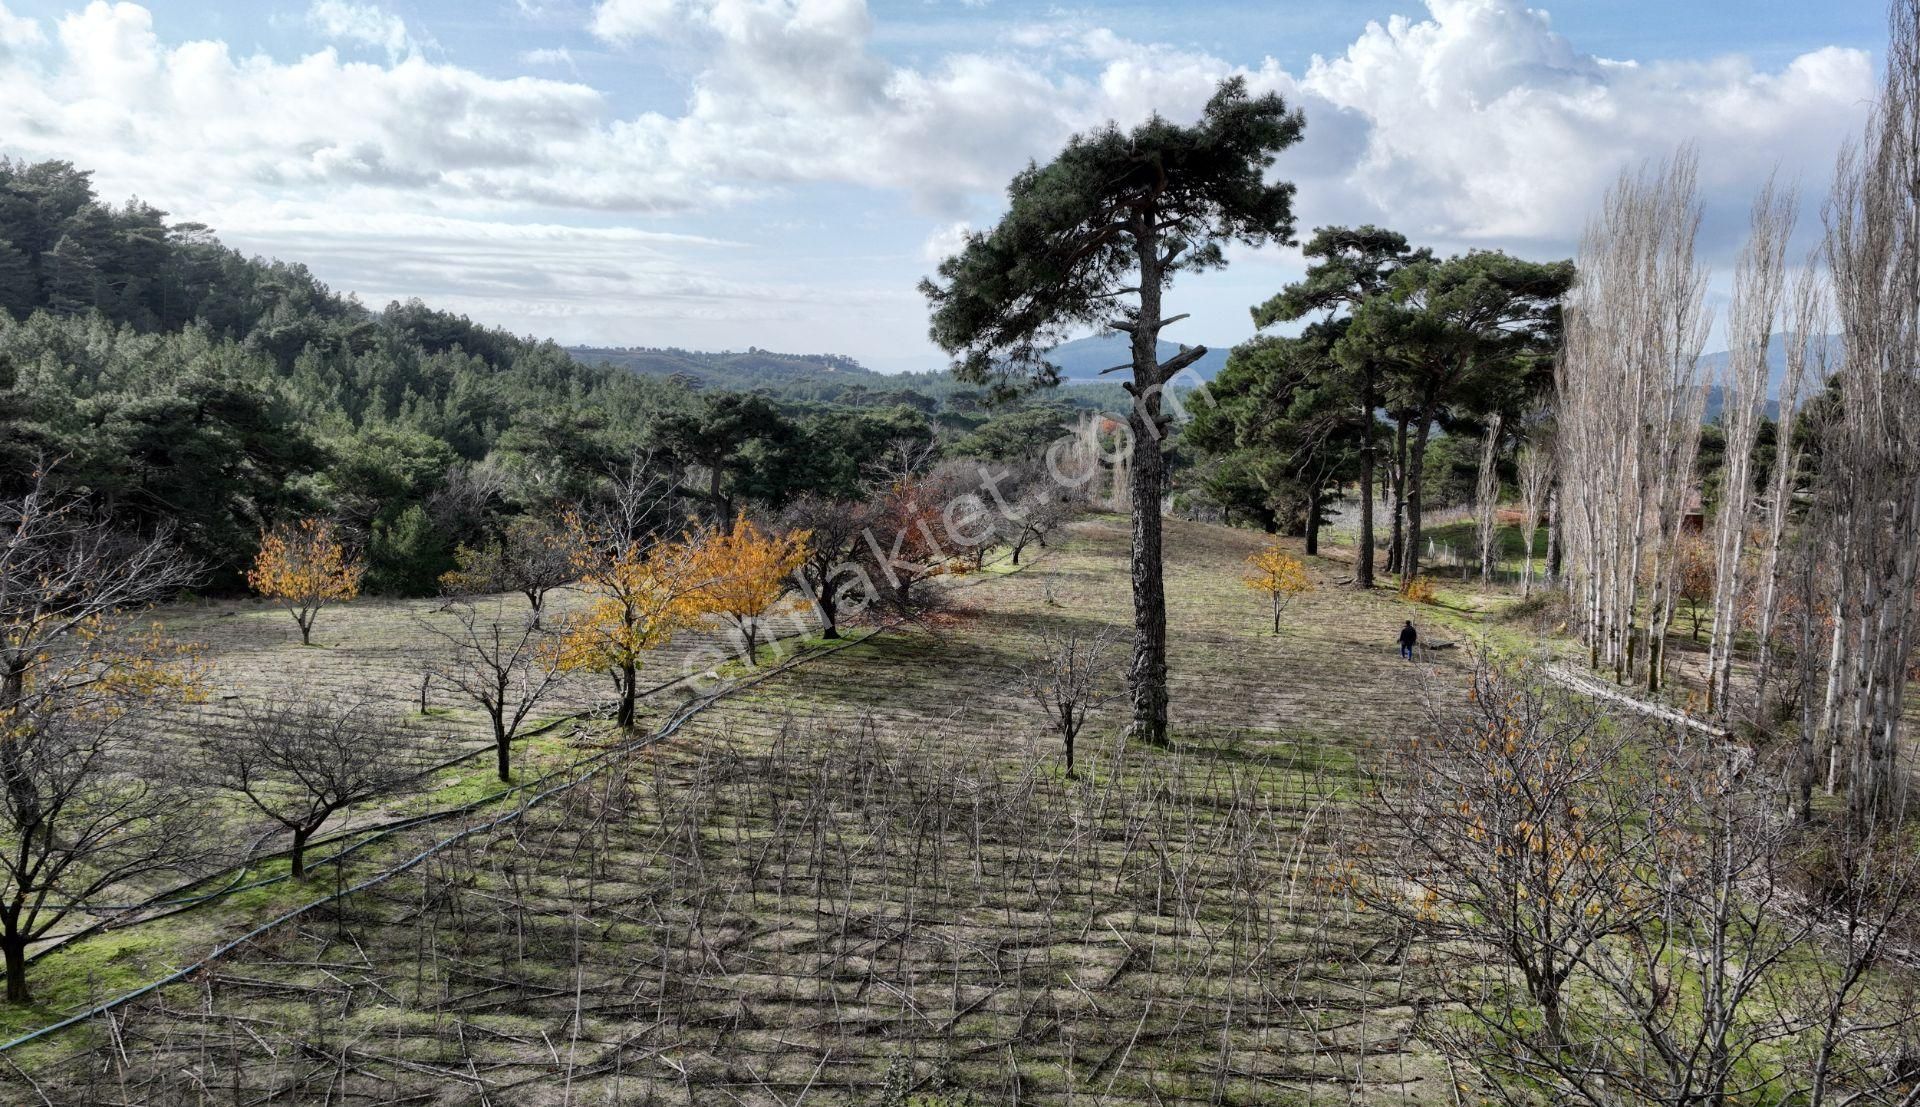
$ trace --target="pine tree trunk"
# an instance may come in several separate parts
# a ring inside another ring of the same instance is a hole
[[[1317,484],[1309,490],[1305,534],[1304,538],[1305,552],[1308,556],[1317,556],[1319,552],[1319,534],[1321,521],[1323,494]],[[1365,556],[1368,546],[1363,542],[1360,553],[1356,558],[1356,575],[1361,562],[1371,560]]]
[[[1374,534],[1373,487],[1375,466],[1374,407],[1373,384],[1371,371],[1362,376],[1361,412],[1363,441],[1360,460],[1360,488],[1361,512],[1355,563],[1354,587],[1371,591],[1375,583],[1373,558]],[[1310,519],[1309,554],[1317,553],[1317,532],[1312,525],[1314,521]]]
[[[1394,502],[1388,555],[1387,572],[1402,573],[1405,551],[1405,526],[1407,506],[1407,433],[1409,420],[1403,416],[1396,421],[1394,456],[1392,467],[1393,498]]]
[[[1432,402],[1429,398],[1423,405],[1419,425],[1414,428],[1407,461],[1405,504],[1405,546],[1402,552],[1401,586],[1403,591],[1419,576],[1423,504],[1423,477],[1424,459],[1433,420]]]
[[[1161,412],[1162,371],[1158,359],[1162,282],[1159,234],[1154,225],[1155,215],[1150,211],[1139,218],[1133,230],[1140,277],[1139,309],[1131,334],[1133,379],[1129,426],[1133,436],[1130,481],[1132,525],[1131,572],[1135,622],[1135,642],[1129,677],[1135,736],[1157,746],[1166,743],[1168,729],[1166,615],[1163,572],[1163,523],[1160,505],[1165,482],[1164,427]]]
[[[1136,735],[1154,745],[1165,744],[1168,725],[1165,597],[1162,559],[1163,529],[1160,507],[1165,465],[1156,430],[1149,432],[1149,424],[1158,417],[1159,400],[1157,391],[1137,403],[1130,421],[1134,434],[1132,477],[1132,585],[1135,619],[1135,643],[1129,679]]]

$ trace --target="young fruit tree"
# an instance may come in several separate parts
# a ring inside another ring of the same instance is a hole
[[[478,547],[459,546],[455,554],[457,568],[443,575],[440,583],[447,594],[455,596],[481,595],[502,592],[517,592],[526,598],[536,623],[541,619],[547,594],[574,581],[576,572],[569,533],[561,523],[547,518],[525,516],[511,521],[499,538]]]
[[[1299,595],[1312,591],[1313,586],[1303,563],[1276,542],[1265,546],[1245,559],[1249,569],[1242,579],[1247,587],[1266,598],[1271,610],[1272,634],[1280,634],[1282,616],[1287,606]]]
[[[451,613],[455,624],[452,629],[433,620],[423,620],[427,629],[450,645],[452,652],[428,668],[429,679],[462,695],[486,714],[495,744],[497,776],[503,784],[510,781],[510,750],[522,724],[555,687],[559,679],[560,652],[554,637],[543,630],[537,614],[524,619],[507,616],[497,608],[485,615],[472,606],[457,608]]]
[[[0,954],[4,955],[9,1002],[26,1004],[31,999],[27,978],[27,952],[104,894],[136,899],[127,889],[161,874],[180,872],[204,843],[204,805],[193,800],[188,784],[148,740],[148,711],[157,705],[154,697],[133,689],[111,702],[96,694],[88,705],[74,709],[40,709],[28,718],[10,720],[5,763],[7,787],[0,801]]]
[[[633,728],[638,696],[637,678],[649,652],[668,643],[675,632],[696,625],[706,615],[706,581],[699,576],[691,550],[679,540],[650,541],[645,537],[631,538],[594,531],[575,514],[570,520],[580,585],[592,600],[587,609],[565,618],[556,647],[557,667],[563,671],[601,670],[611,674],[619,697],[615,720],[622,729]]]
[[[345,542],[334,522],[310,517],[293,525],[277,527],[263,534],[253,567],[247,573],[248,583],[255,591],[279,602],[295,618],[303,645],[310,644],[311,630],[321,610],[329,604],[356,598],[366,569],[358,553]]]
[[[1034,701],[1064,744],[1067,777],[1075,777],[1075,742],[1090,713],[1101,708],[1116,695],[1111,673],[1117,640],[1109,627],[1090,632],[1069,625],[1063,629],[1050,627],[1043,632],[1018,677],[1022,689]]]
[[[866,503],[834,500],[808,492],[792,501],[782,515],[781,526],[791,531],[803,531],[809,535],[805,556],[796,569],[797,581],[821,628],[821,637],[830,640],[840,638],[839,622],[841,606],[850,585],[866,579],[857,564],[872,511]],[[867,584],[860,601],[870,600],[871,584]]]
[[[1103,327],[1130,338],[1127,389],[1129,395],[1134,653],[1129,675],[1135,732],[1148,742],[1163,743],[1167,734],[1166,609],[1162,568],[1162,517],[1170,417],[1162,409],[1163,390],[1206,353],[1204,346],[1186,349],[1162,360],[1160,331],[1183,316],[1165,316],[1162,297],[1176,274],[1223,267],[1227,243],[1256,246],[1291,239],[1293,185],[1266,179],[1277,154],[1300,140],[1304,120],[1273,93],[1251,97],[1242,78],[1224,81],[1191,127],[1155,116],[1128,132],[1113,124],[1072,138],[1054,161],[1022,171],[1009,185],[1009,210],[992,230],[973,234],[921,287],[932,308],[931,337],[956,357],[955,371],[963,380],[1052,384],[1059,378],[1045,353],[1078,328]]]
[[[265,706],[245,705],[232,725],[213,728],[203,742],[202,753],[208,781],[215,787],[239,796],[291,833],[290,866],[295,879],[307,879],[306,850],[313,835],[341,808],[404,792],[417,768],[395,754],[404,745],[397,727],[381,719],[367,697],[330,702],[296,702]]]
[[[768,534],[744,515],[736,515],[729,530],[716,530],[698,537],[692,544],[692,573],[705,582],[702,602],[706,612],[719,616],[738,633],[748,666],[757,666],[756,652],[762,619],[795,587],[793,575],[807,559],[809,532],[797,531]]]

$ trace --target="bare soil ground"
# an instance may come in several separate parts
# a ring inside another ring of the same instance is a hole
[[[49,1103],[906,1104],[1443,1102],[1454,1096],[1444,1069],[1410,1037],[1425,971],[1327,889],[1330,831],[1350,820],[1367,748],[1423,728],[1422,689],[1451,681],[1456,652],[1401,662],[1393,638],[1410,607],[1331,586],[1343,566],[1316,564],[1320,588],[1292,605],[1283,636],[1268,635],[1265,607],[1239,583],[1241,562],[1263,535],[1169,521],[1168,551],[1175,735],[1170,749],[1123,746],[1118,704],[1082,736],[1082,774],[1066,779],[1056,745],[1010,679],[1045,621],[1128,622],[1125,521],[1095,518],[1021,571],[955,581],[956,618],[892,628],[838,651],[818,654],[703,706],[670,689],[650,698],[649,727],[676,713],[685,720],[663,741],[611,755],[604,727],[556,731],[538,761],[571,783],[534,807],[482,806],[469,818],[406,830],[348,859],[307,893],[375,876],[468,825],[498,821],[394,878],[273,929],[183,982],[8,1054],[0,1100]],[[276,610],[171,612],[169,626],[207,641],[234,696],[353,685],[383,690],[404,711],[435,640],[417,626],[433,605],[358,604],[323,615],[319,650],[291,646],[292,621]],[[175,928],[169,955],[114,956],[115,930],[48,958],[48,976],[67,982],[41,1023],[113,990],[76,980],[83,965],[114,982],[192,960],[278,903],[220,903],[146,925]],[[485,743],[469,715],[426,718],[416,757]],[[713,640],[689,635],[655,669],[667,676]],[[601,686],[584,679],[555,714],[596,704]]]

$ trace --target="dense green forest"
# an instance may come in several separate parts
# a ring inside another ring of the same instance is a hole
[[[207,226],[175,222],[137,199],[115,207],[96,198],[88,173],[64,162],[0,162],[0,482],[12,494],[42,465],[135,530],[175,525],[180,541],[206,564],[208,587],[231,588],[265,527],[290,516],[330,514],[366,542],[370,589],[391,594],[429,593],[459,544],[483,541],[513,516],[581,497],[609,473],[643,453],[712,508],[779,507],[800,492],[852,496],[872,459],[900,440],[937,441],[946,454],[1017,457],[1058,434],[1072,403],[1048,397],[990,410],[982,394],[938,373],[889,378],[839,358],[594,349],[578,357],[552,342],[516,336],[410,300],[375,310],[332,291],[302,265],[247,257],[222,245]]]

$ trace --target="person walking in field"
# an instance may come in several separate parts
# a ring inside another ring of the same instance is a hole
[[[1414,657],[1414,649],[1418,640],[1418,633],[1409,619],[1400,631],[1398,639],[1401,658],[1412,661]]]

